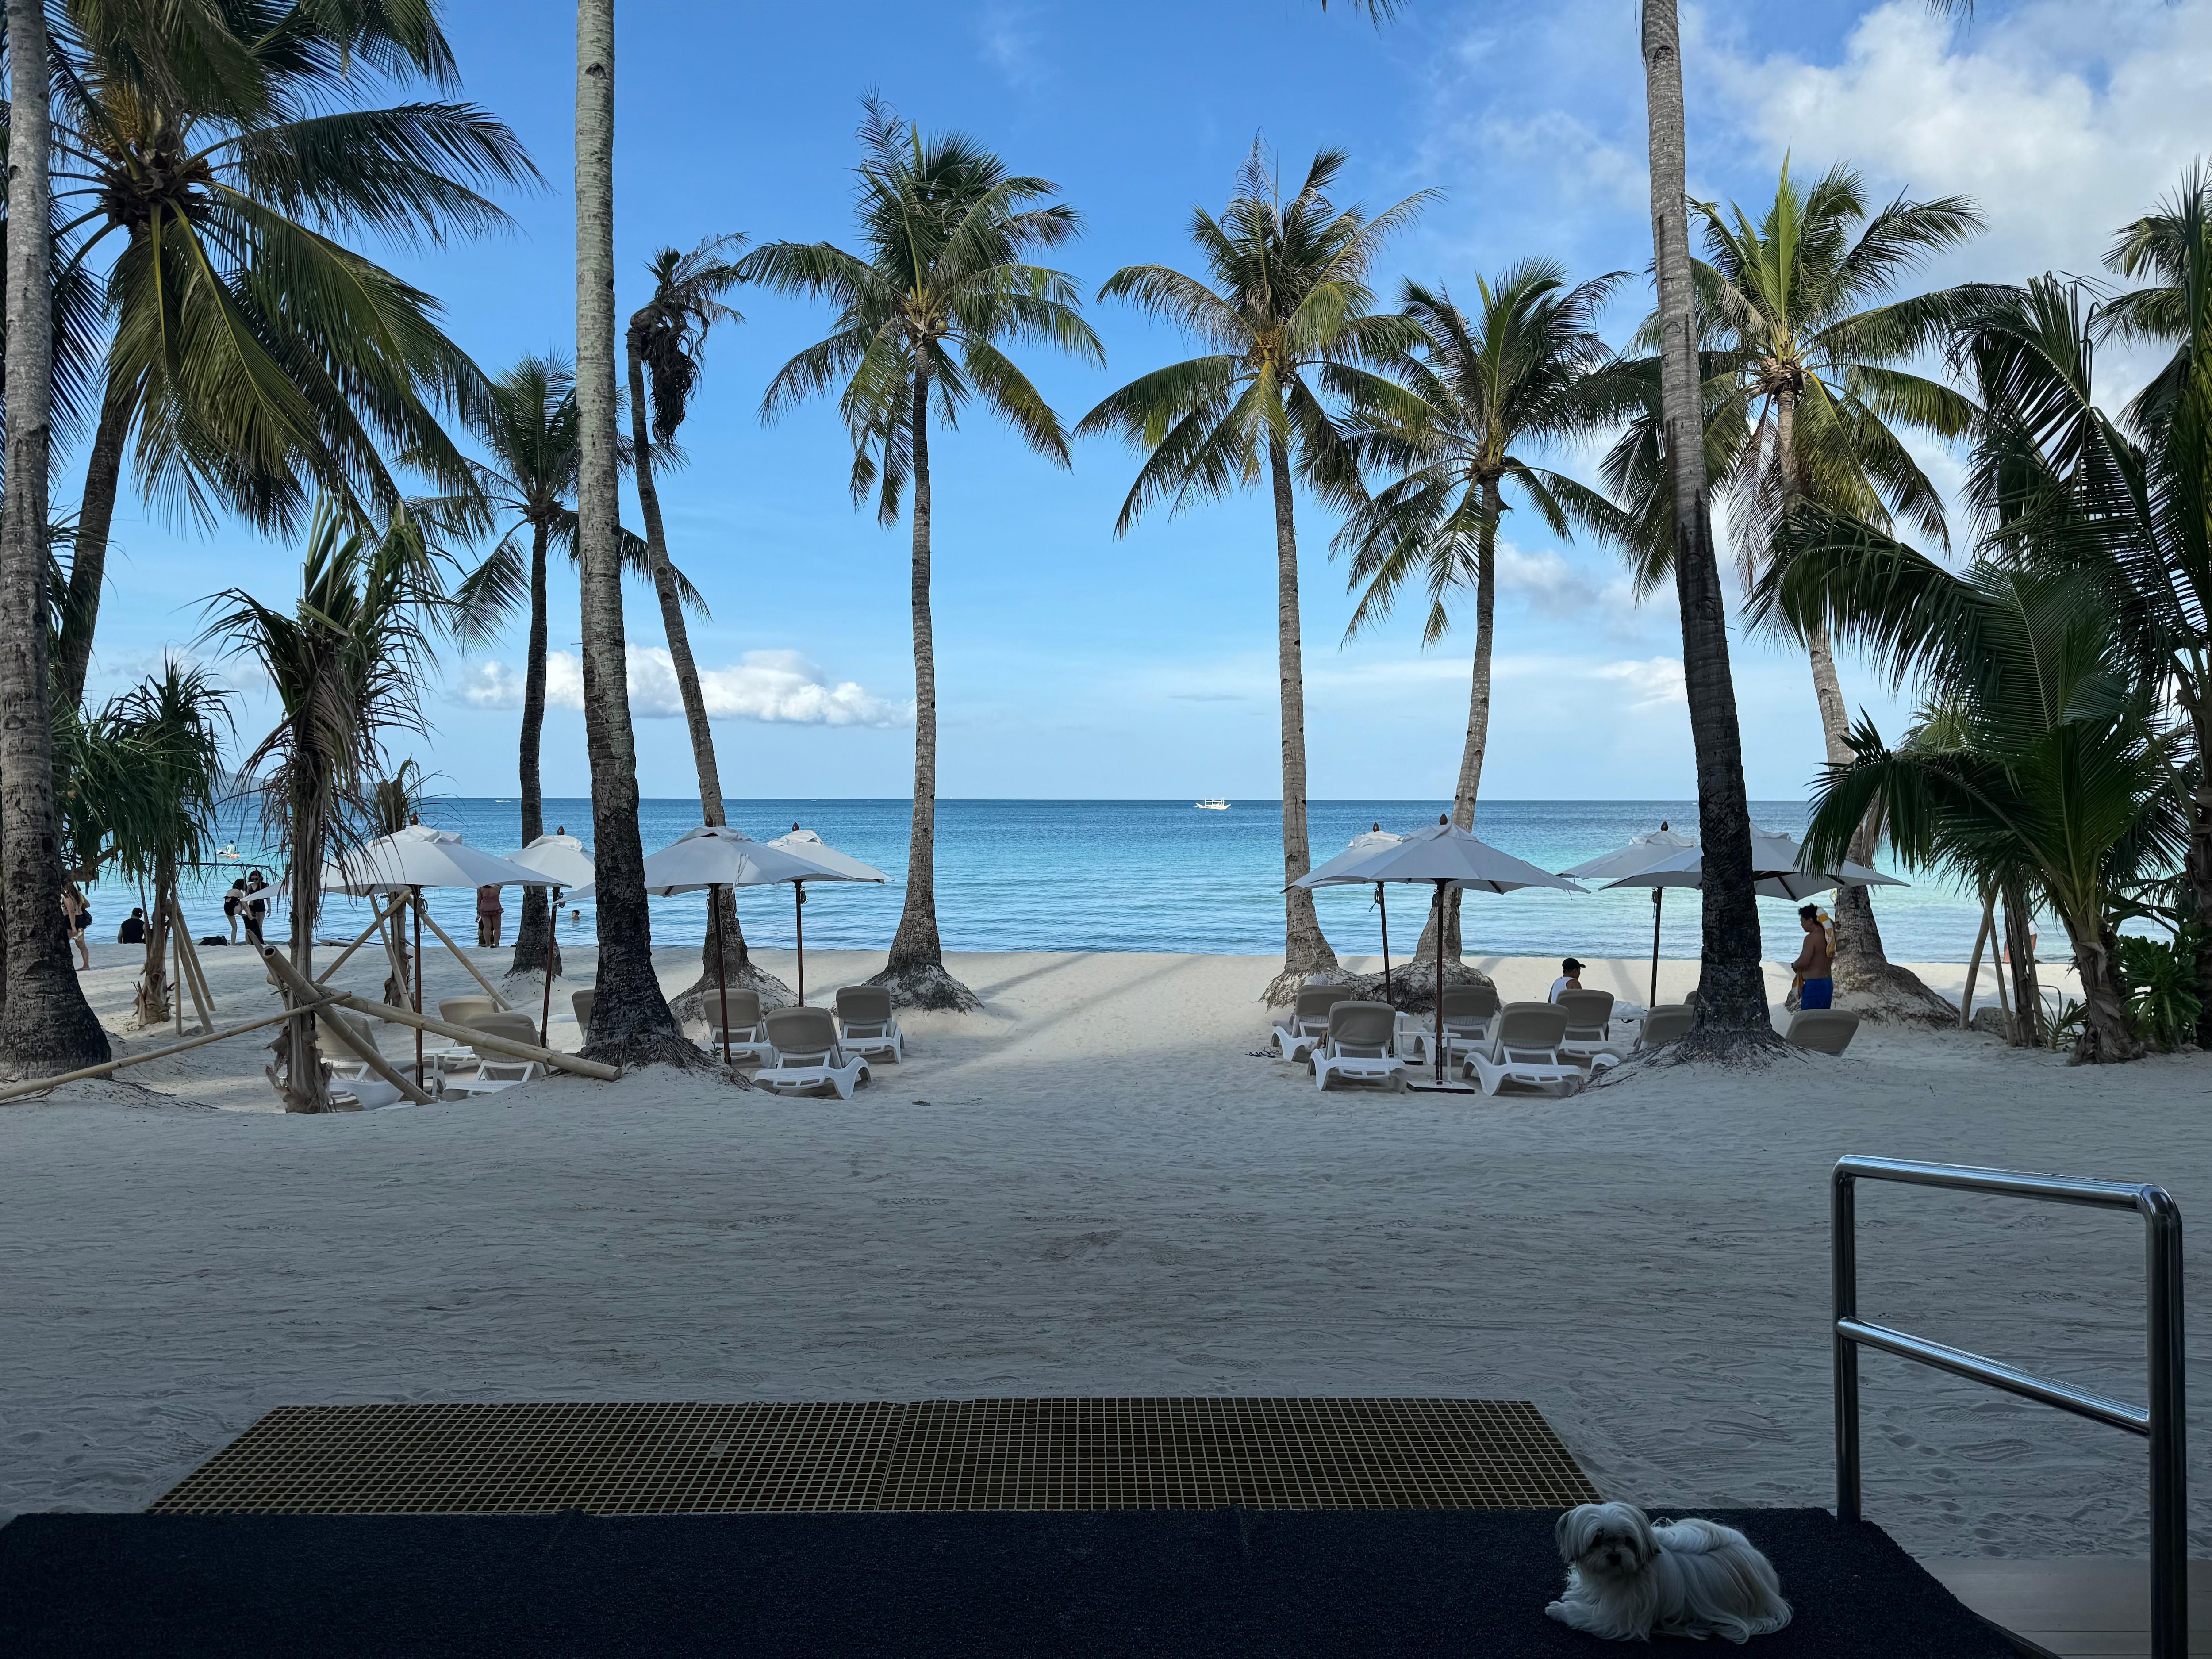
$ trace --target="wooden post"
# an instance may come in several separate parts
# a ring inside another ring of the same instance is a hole
[[[1962,1030],[1970,1029],[1973,999],[1984,950],[1990,937],[1994,923],[1994,896],[1986,902],[1972,951],[1961,1000],[1960,1024]]]
[[[389,940],[384,931],[385,920],[404,901],[403,896],[394,897],[379,906],[370,923],[362,933],[317,978],[317,984],[327,985],[339,969],[374,934],[386,941],[389,954]]]
[[[204,1031],[215,1029],[213,998],[204,976],[185,921],[180,902],[171,894],[170,923],[177,947],[177,959],[185,989],[189,991]]]
[[[417,918],[429,927],[502,1012],[512,1012],[512,1006],[483,975],[473,963],[433,919],[428,916],[418,889],[413,900]]]
[[[27,1080],[0,1087],[0,1102],[48,1091],[64,1084],[106,1076],[124,1067],[160,1059],[287,1021],[303,1012],[313,1012],[337,1000],[324,995],[305,1007],[293,1007],[240,1024],[203,1034],[159,1048],[58,1075]]]
[[[374,1003],[354,994],[339,993],[331,999],[338,1005],[379,1019],[410,1025],[422,1031],[443,1036],[453,1041],[554,1066],[600,1080],[615,1080],[622,1075],[617,1067],[462,1025]]]
[[[429,1103],[432,1097],[417,1085],[411,1084],[382,1056],[374,1042],[362,1042],[343,1020],[334,1017],[327,1022],[319,1022],[319,1030],[327,1030],[365,1062],[382,1080],[396,1087],[405,1097],[416,1104]],[[305,1000],[329,1001],[327,995],[318,1000],[317,992],[273,947],[264,945],[264,957],[291,994]]]
[[[181,946],[173,924],[172,930],[172,980],[170,993],[173,1003],[174,1034],[181,1039],[184,1030],[183,1009],[185,993],[182,982]]]

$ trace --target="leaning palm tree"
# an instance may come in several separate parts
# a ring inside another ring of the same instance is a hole
[[[349,526],[333,507],[319,506],[308,535],[300,597],[289,609],[273,606],[238,588],[215,595],[204,639],[250,660],[264,674],[280,708],[280,720],[243,760],[240,768],[288,873],[292,926],[290,963],[303,980],[313,981],[313,951],[325,860],[350,852],[376,814],[375,788],[388,774],[387,735],[423,732],[417,689],[432,658],[425,620],[445,605],[436,570],[405,525],[380,537]],[[289,1112],[327,1110],[329,1096],[316,1044],[314,1015],[303,1012],[287,1024],[271,1074]]]
[[[432,8],[226,1],[216,7],[105,8],[79,0],[80,23],[57,42],[53,166],[66,276],[97,272],[112,332],[87,470],[72,582],[77,601],[57,668],[61,696],[82,696],[126,450],[146,493],[205,520],[224,508],[279,533],[295,529],[318,492],[380,517],[398,508],[401,493],[388,456],[459,485],[460,461],[438,417],[476,372],[438,325],[436,301],[337,240],[355,232],[430,245],[509,222],[477,186],[534,182],[538,174],[511,130],[473,105],[444,100],[351,108],[367,77],[453,82],[453,58]]]
[[[1079,433],[1118,432],[1146,455],[1115,526],[1125,535],[1147,507],[1165,501],[1172,510],[1267,481],[1273,497],[1280,690],[1285,940],[1285,969],[1265,993],[1269,1001],[1288,1000],[1309,975],[1337,969],[1309,890],[1290,885],[1310,869],[1294,471],[1326,499],[1349,503],[1359,496],[1357,458],[1329,405],[1360,406],[1409,423],[1421,418],[1420,403],[1373,369],[1418,345],[1421,336],[1409,319],[1372,313],[1370,274],[1384,240],[1420,211],[1425,191],[1375,215],[1334,206],[1328,192],[1349,159],[1340,149],[1319,152],[1295,197],[1281,201],[1266,151],[1255,142],[1222,216],[1194,208],[1190,231],[1206,264],[1208,281],[1159,264],[1123,267],[1101,289],[1101,297],[1126,297],[1204,340],[1212,353],[1151,372],[1103,400],[1079,425]]]
[[[645,529],[647,556],[685,718],[696,770],[703,823],[719,826],[727,822],[715,745],[684,616],[685,585],[670,560],[655,477],[655,448],[672,446],[697,385],[703,339],[716,323],[740,323],[742,317],[718,297],[740,279],[732,256],[744,239],[735,234],[707,238],[689,252],[664,246],[647,263],[654,281],[652,296],[631,318],[625,335],[631,457]],[[680,1015],[702,1012],[708,989],[733,980],[758,990],[769,1007],[793,1000],[789,988],[752,963],[734,905],[733,889],[714,889],[702,953],[702,975],[674,1004]],[[720,945],[733,939],[733,957],[725,964]]]
[[[834,332],[788,361],[772,380],[762,404],[764,419],[836,388],[855,452],[849,481],[855,504],[875,494],[880,523],[895,524],[911,483],[912,606],[916,688],[915,788],[904,907],[884,970],[875,978],[902,1005],[969,1011],[981,1005],[945,968],[934,904],[937,690],[931,598],[933,509],[929,421],[932,406],[948,429],[970,399],[979,397],[1032,447],[1060,466],[1068,464],[1066,435],[1056,414],[1001,348],[1009,340],[1050,343],[1103,365],[1103,349],[1077,309],[1077,288],[1066,274],[1022,261],[1029,249],[1058,246],[1079,233],[1079,215],[1062,203],[1039,206],[1057,188],[1042,178],[1010,174],[1000,157],[963,133],[925,135],[873,96],[866,100],[857,179],[861,254],[826,244],[768,243],[739,262],[743,277],[782,293],[826,300],[838,309]]]
[[[1497,543],[1509,488],[1556,536],[1567,537],[1577,525],[1617,540],[1625,534],[1620,509],[1581,483],[1525,458],[1530,447],[1583,438],[1610,423],[1610,401],[1592,393],[1613,354],[1595,328],[1596,318],[1626,272],[1613,272],[1571,288],[1557,263],[1536,258],[1511,266],[1493,281],[1477,276],[1478,308],[1464,313],[1443,289],[1407,282],[1400,305],[1420,331],[1420,342],[1392,367],[1420,405],[1407,416],[1377,409],[1352,434],[1363,461],[1391,475],[1389,483],[1355,506],[1336,542],[1351,553],[1350,585],[1361,594],[1345,637],[1386,617],[1407,582],[1418,583],[1430,602],[1422,642],[1434,646],[1449,629],[1451,597],[1472,590],[1475,627],[1469,709],[1451,816],[1460,828],[1472,830],[1487,745],[1497,583]],[[1455,891],[1425,926],[1408,981],[1431,983],[1418,964],[1461,961],[1460,896]]]

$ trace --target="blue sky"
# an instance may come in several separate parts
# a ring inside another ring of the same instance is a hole
[[[1091,289],[1124,262],[1190,263],[1183,228],[1193,203],[1219,204],[1256,134],[1293,175],[1325,144],[1352,152],[1343,197],[1376,206],[1429,186],[1445,192],[1385,260],[1383,290],[1407,274],[1471,293],[1475,274],[1533,254],[1638,274],[1607,323],[1622,337],[1649,305],[1642,97],[1632,0],[1419,0],[1385,30],[1305,0],[1123,0],[1107,5],[992,0],[782,9],[632,0],[617,20],[617,309],[641,303],[646,256],[715,233],[847,242],[858,97],[872,87],[925,127],[963,127],[1060,187],[1087,232],[1054,259]],[[1257,495],[1112,532],[1135,462],[1117,443],[1085,441],[1061,472],[978,413],[934,444],[941,794],[950,797],[1261,797],[1278,793],[1272,526]],[[1964,31],[1932,21],[1917,0],[1877,7],[1798,0],[1686,8],[1694,194],[1758,202],[1787,149],[1802,172],[1853,160],[1879,192],[1966,191],[1984,203],[1992,232],[1929,274],[1931,281],[2093,270],[2113,227],[2170,187],[2205,139],[2194,121],[2212,87],[2212,0],[1984,5]],[[745,325],[715,336],[684,441],[691,464],[663,483],[673,555],[713,607],[693,646],[711,678],[722,775],[732,796],[902,796],[912,782],[907,537],[849,504],[848,445],[828,404],[763,428],[756,411],[768,376],[827,324],[817,308],[740,292]],[[1638,609],[1603,550],[1560,545],[1522,515],[1508,521],[1487,794],[1507,798],[1680,797],[1694,793],[1672,592]],[[573,341],[572,9],[454,0],[448,19],[470,96],[514,124],[549,179],[545,191],[512,199],[514,235],[390,261],[443,298],[453,334],[487,368]],[[1300,502],[1311,789],[1318,798],[1448,794],[1464,726],[1471,624],[1424,652],[1416,610],[1344,647],[1349,603],[1323,511]],[[118,689],[198,631],[200,599],[233,583],[282,599],[296,584],[296,552],[228,525],[209,535],[153,520],[128,496],[119,507],[94,693]],[[413,749],[442,789],[472,796],[514,792],[520,629],[498,647],[449,659],[424,702],[435,732]],[[1752,795],[1796,798],[1820,757],[1817,716],[1802,658],[1739,636],[1735,659]],[[1032,349],[1026,365],[1070,424],[1114,386],[1188,349],[1172,331],[1101,305],[1105,371]],[[681,796],[694,788],[682,720],[649,653],[632,679],[644,793]],[[548,793],[587,793],[580,714],[556,705],[544,734]],[[1898,705],[1847,660],[1845,694],[1894,726]],[[662,645],[649,590],[628,595],[633,648]],[[553,648],[577,649],[573,582],[556,580]],[[267,712],[242,679],[241,732],[258,737]],[[74,501],[82,461],[62,462],[56,499]],[[2116,392],[2136,366],[2106,365]]]

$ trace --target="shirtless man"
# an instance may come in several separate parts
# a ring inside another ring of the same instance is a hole
[[[1827,933],[1820,921],[1817,905],[1807,904],[1798,912],[1805,936],[1804,946],[1793,965],[1796,988],[1801,991],[1801,1009],[1827,1009],[1832,1006],[1833,982],[1831,972],[1832,960]]]

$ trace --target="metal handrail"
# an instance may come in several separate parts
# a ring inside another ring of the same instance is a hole
[[[2151,1650],[2154,1659],[2185,1659],[2188,1644],[2185,1397],[2182,1316],[2182,1225],[2178,1206],[2161,1187],[1863,1157],[1839,1159],[1832,1176],[1832,1234],[1838,1515],[1841,1521],[1860,1520],[1861,1457],[1857,1365],[1859,1347],[1870,1346],[2148,1437],[2151,1516]],[[1856,1240],[1856,1182],[1862,1178],[2136,1212],[2146,1222],[2148,1406],[2141,1408],[1858,1318]]]

